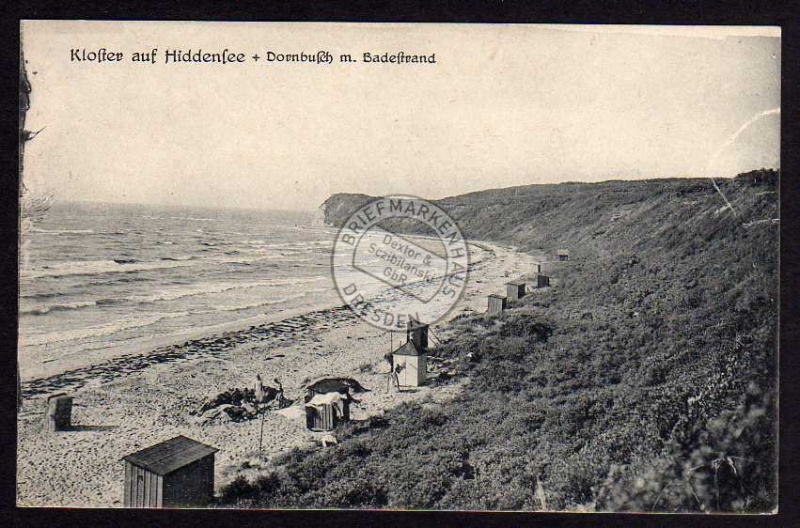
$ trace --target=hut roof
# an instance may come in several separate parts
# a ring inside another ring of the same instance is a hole
[[[215,453],[219,450],[181,435],[173,438],[124,457],[122,459],[159,475],[165,475],[205,457],[210,454]]]
[[[526,281],[522,280],[515,280],[505,283],[508,285],[515,285],[513,286],[525,285],[526,283]]]
[[[304,388],[311,390],[317,393],[344,392],[351,390],[358,393],[368,391],[355,379],[343,377],[338,377],[334,378],[326,378],[318,379]]]
[[[556,252],[558,256],[565,255],[569,255],[569,250],[565,249],[560,249]]]
[[[505,299],[506,297],[506,296],[499,294],[498,294],[492,293],[494,294],[489,294],[488,297],[496,298],[501,299]]]
[[[431,325],[424,323],[411,317],[410,316],[408,324],[407,325],[407,329],[412,330],[412,329],[423,328],[427,328]]]
[[[410,340],[395,350],[392,354],[399,355],[414,356],[418,356],[423,355],[416,346],[413,341]]]

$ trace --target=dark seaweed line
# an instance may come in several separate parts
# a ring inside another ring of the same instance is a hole
[[[105,382],[142,370],[154,364],[194,359],[205,356],[218,356],[239,345],[268,341],[291,332],[297,337],[303,337],[315,326],[324,323],[334,325],[352,325],[357,323],[356,316],[345,305],[334,308],[316,311],[279,321],[252,326],[243,330],[227,332],[217,336],[211,336],[187,341],[183,343],[159,348],[147,353],[120,357],[95,365],[67,371],[50,377],[28,381],[22,384],[22,393],[24,398],[66,390],[75,390],[84,386],[87,382],[98,380]]]

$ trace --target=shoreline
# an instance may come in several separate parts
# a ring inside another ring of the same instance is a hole
[[[462,388],[456,384],[440,387],[422,386],[412,391],[396,392],[387,390],[388,365],[382,356],[403,343],[403,335],[391,336],[361,320],[345,306],[320,308],[272,321],[219,332],[137,354],[114,357],[98,363],[22,383],[24,407],[18,415],[17,504],[31,506],[120,507],[122,494],[122,456],[180,434],[219,448],[215,468],[217,489],[242,471],[243,463],[255,468],[274,455],[295,447],[317,445],[319,434],[306,430],[301,406],[303,387],[316,378],[342,376],[355,378],[370,391],[359,395],[360,403],[351,408],[351,419],[362,420],[405,402],[428,398],[436,401],[452,397]],[[281,379],[288,398],[297,402],[285,412],[267,412],[264,419],[264,449],[259,453],[260,420],[206,424],[191,414],[207,399],[229,389],[251,387],[257,373],[265,380]],[[432,328],[447,322],[465,310],[485,311],[485,295],[499,291],[508,278],[531,274],[536,257],[488,243],[484,259],[475,264],[463,296],[445,318]],[[74,394],[73,430],[49,434],[44,427],[45,396],[63,390]]]
[[[111,369],[116,365],[126,368],[125,362],[135,362],[151,356],[175,357],[175,349],[182,347],[193,347],[218,338],[232,334],[248,334],[261,327],[277,326],[284,321],[304,320],[304,316],[318,316],[325,312],[345,309],[346,305],[328,302],[282,309],[272,312],[198,328],[193,328],[163,336],[150,336],[134,339],[112,349],[102,348],[80,352],[74,352],[33,365],[29,364],[20,369],[22,392],[23,396],[41,393],[37,388],[50,384],[57,385],[60,377],[80,376],[84,372],[96,372],[101,365]],[[510,252],[517,251],[514,247],[482,241],[469,240],[468,244],[478,248],[487,256],[476,262],[470,262],[468,267],[470,273],[487,258],[494,258],[497,249]],[[392,292],[392,287],[378,293],[377,297]],[[450,314],[442,320],[450,319]],[[18,364],[22,363],[18,354]]]

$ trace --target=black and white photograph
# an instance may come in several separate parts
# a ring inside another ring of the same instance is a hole
[[[20,24],[20,192],[17,378],[16,505],[21,508],[333,510],[727,514],[778,514],[778,376],[781,101],[781,27],[769,26],[23,20]]]

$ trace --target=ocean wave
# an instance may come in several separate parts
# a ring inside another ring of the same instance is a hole
[[[117,259],[123,262],[112,260],[90,261],[79,261],[60,263],[20,273],[20,277],[24,279],[46,277],[57,277],[81,275],[96,275],[114,273],[127,273],[159,269],[166,269],[191,265],[186,262],[159,261],[155,262],[126,262],[134,259]]]
[[[172,216],[168,219],[179,220],[201,221],[206,222],[215,222],[219,220],[216,218],[193,217],[178,216]]]
[[[119,332],[149,326],[168,319],[188,316],[189,312],[175,312],[171,313],[154,313],[138,318],[127,318],[123,320],[105,324],[79,328],[36,336],[26,336],[20,332],[20,346],[38,346],[68,341],[74,341],[97,337],[112,335]]]
[[[38,228],[33,228],[31,231],[35,233],[55,235],[61,235],[84,234],[95,234],[95,231],[91,229],[78,229],[70,230],[66,229],[62,230],[50,230]]]
[[[237,312],[271,306],[297,300],[312,294],[330,291],[330,288],[316,288],[305,290],[293,295],[239,304],[221,305],[209,310],[204,310],[193,312],[183,311],[179,312],[151,313],[138,318],[125,318],[108,324],[84,327],[36,336],[24,335],[28,332],[20,333],[20,346],[38,346],[71,341],[78,341],[107,336],[128,330],[143,328],[170,319],[223,312]]]
[[[215,310],[204,311],[203,313],[211,313],[219,311],[240,311],[258,308],[280,304],[295,300],[300,299],[310,294],[330,291],[330,288],[319,288],[315,289],[305,290],[297,294],[282,297],[265,301],[263,300],[244,304],[228,305],[221,305]]]
[[[175,288],[171,291],[163,291],[153,294],[111,298],[102,298],[94,300],[70,303],[60,303],[48,304],[22,310],[19,314],[32,316],[45,315],[52,312],[74,310],[104,306],[123,304],[150,304],[167,301],[173,301],[192,297],[229,292],[233,290],[244,290],[262,287],[276,287],[303,284],[309,284],[325,280],[324,275],[315,277],[301,278],[271,279],[249,282],[228,282],[213,284],[194,284],[184,288]]]
[[[152,295],[131,297],[127,299],[137,303],[151,303],[163,301],[171,301],[191,297],[203,295],[223,293],[235,290],[244,290],[265,287],[276,287],[303,284],[309,284],[321,281],[327,278],[323,276],[314,276],[316,277],[271,279],[249,282],[228,282],[213,284],[199,284],[186,288],[177,289],[171,292],[162,292]]]
[[[28,294],[21,293],[19,298],[32,299],[44,299],[56,297],[63,295],[63,293],[59,292],[42,292],[38,293]]]
[[[182,262],[191,260],[195,260],[199,258],[197,255],[182,255],[184,256],[172,257],[161,257],[160,260],[163,261],[169,261]]]
[[[115,285],[119,283],[124,283],[141,282],[151,280],[146,277],[136,276],[122,276],[124,277],[115,278],[112,280],[101,281],[97,280],[92,280],[92,287],[110,285]]]
[[[43,315],[57,311],[62,311],[77,310],[88,307],[92,307],[97,305],[97,301],[85,301],[83,302],[56,304],[41,306],[20,311],[20,315]]]

